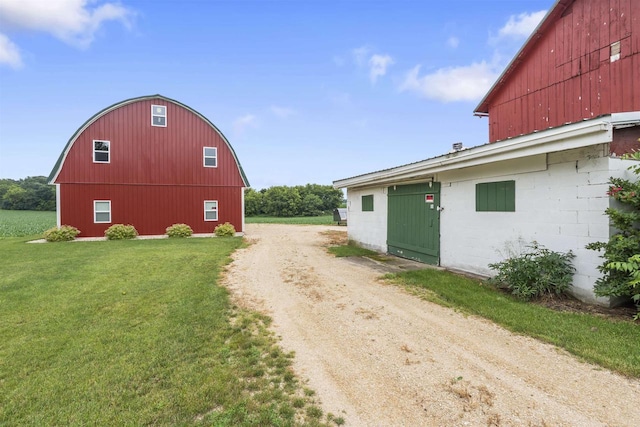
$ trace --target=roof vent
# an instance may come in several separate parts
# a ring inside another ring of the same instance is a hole
[[[453,143],[452,147],[453,151],[459,151],[463,149],[463,145],[462,142],[455,142],[457,143]]]

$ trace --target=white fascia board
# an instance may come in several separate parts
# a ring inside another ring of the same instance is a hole
[[[611,142],[613,134],[610,115],[600,118],[567,125],[518,137],[448,154],[420,162],[346,179],[334,181],[334,188],[341,188],[357,187],[395,182],[432,176],[436,173],[443,172],[448,170],[474,166],[546,153],[568,150],[597,144]]]
[[[617,128],[631,126],[636,126],[640,124],[640,111],[633,112],[611,113],[611,123],[614,128]]]

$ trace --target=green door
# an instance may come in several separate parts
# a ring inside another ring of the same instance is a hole
[[[388,233],[387,238],[388,252],[394,255],[434,265],[439,265],[439,229],[440,183],[432,183],[430,187],[428,183],[388,187]]]

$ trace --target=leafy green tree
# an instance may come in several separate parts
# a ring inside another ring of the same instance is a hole
[[[18,182],[14,180],[10,179],[0,179],[0,205],[1,207],[1,202],[4,195],[8,190],[11,187],[18,184]]]
[[[315,194],[311,194],[309,193],[302,198],[301,211],[302,216],[318,216],[322,214],[323,208],[323,203],[320,197]]]
[[[3,209],[14,210],[29,210],[34,203],[34,201],[30,200],[30,196],[29,192],[18,185],[10,186],[3,196],[2,201],[2,205]]]
[[[303,198],[308,194],[312,194],[320,198],[321,202],[319,209],[320,211],[329,212],[340,206],[343,200],[344,196],[341,190],[334,188],[330,185],[308,184],[304,186],[300,186],[300,193]]]
[[[297,189],[284,186],[275,186],[269,188],[264,194],[264,212],[266,215],[280,217],[291,217],[300,215],[301,211],[300,208],[302,199]]]
[[[264,214],[263,207],[263,192],[258,192],[251,188],[247,188],[245,191],[245,216],[256,216]]]
[[[287,217],[300,216],[316,216],[331,212],[343,203],[343,193],[329,185],[307,184],[306,185],[290,187],[286,186],[277,186],[257,191],[250,188],[245,190],[245,213],[248,217],[261,215]]]
[[[630,171],[638,177],[638,179],[630,180],[619,178],[610,178],[611,185],[607,194],[618,202],[618,207],[609,207],[605,211],[609,218],[612,225],[617,229],[617,233],[610,237],[609,242],[598,242],[587,245],[588,249],[604,251],[603,255],[604,261],[598,268],[602,274],[601,278],[597,280],[594,289],[597,296],[614,296],[631,297],[638,307],[640,313],[640,263],[636,262],[640,259],[640,164],[636,164],[629,167]],[[629,159],[640,160],[640,152],[635,152],[625,157]]]
[[[3,209],[14,210],[55,210],[56,191],[55,187],[47,184],[47,178],[43,176],[34,176],[16,181],[8,179],[4,179],[0,180],[0,205]]]

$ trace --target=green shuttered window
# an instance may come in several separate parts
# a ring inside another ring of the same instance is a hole
[[[362,211],[374,211],[373,196],[374,195],[364,195],[366,196],[362,196]]]
[[[476,184],[476,211],[480,212],[487,211],[492,211],[515,212],[515,181],[511,180],[512,181],[506,181]]]

